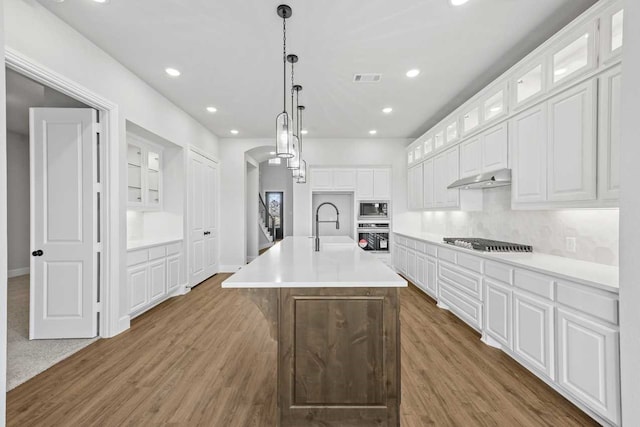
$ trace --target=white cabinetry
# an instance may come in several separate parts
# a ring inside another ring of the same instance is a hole
[[[418,210],[424,208],[423,193],[423,187],[424,183],[423,174],[423,163],[413,167],[408,170],[408,201],[409,209],[414,210]]]
[[[391,170],[388,168],[365,168],[361,169],[349,168],[314,168],[310,169],[310,182],[312,191],[355,191],[356,198],[362,200],[390,200],[390,186]]]
[[[132,316],[138,315],[171,296],[178,290],[179,285],[184,284],[184,275],[182,257],[182,241],[168,244],[154,246],[147,248],[130,250],[127,254],[127,283],[129,290],[129,311]]]
[[[605,10],[600,19],[601,30],[600,33],[600,58],[603,64],[607,64],[611,63],[620,58],[623,47],[623,31],[624,11],[622,7],[622,2],[617,2],[606,10]]]
[[[591,80],[567,91],[551,99],[548,103],[549,134],[548,145],[548,201],[583,201],[596,199],[596,80]]]
[[[547,146],[546,115],[546,109],[544,105],[539,105],[510,120],[511,151],[512,181],[512,199],[515,203],[542,202],[546,199],[546,150]]]
[[[433,182],[434,188],[434,207],[441,208],[453,208],[459,206],[459,190],[455,189],[447,189],[448,186],[459,178],[459,147],[455,147],[439,155],[434,158],[434,178]]]
[[[434,170],[434,159],[430,158],[423,163],[422,166],[423,184],[422,182],[423,196],[423,208],[429,209],[435,207],[435,186],[434,179],[435,181]]]
[[[513,331],[514,339],[513,350],[516,356],[539,373],[551,379],[555,377],[553,350],[554,337],[553,322],[554,307],[552,302],[531,295],[525,292],[515,290],[513,297]]]
[[[337,190],[355,190],[356,186],[356,169],[348,169],[333,169],[333,188]]]
[[[391,169],[387,168],[381,168],[379,169],[373,169],[373,196],[374,200],[391,200]]]
[[[163,162],[162,157],[162,148],[135,135],[131,134],[127,134],[127,156],[128,178],[127,206],[131,209],[148,210],[158,210],[162,208],[163,195],[162,192],[162,166]]]
[[[485,333],[495,340],[506,349],[512,349],[512,307],[513,291],[511,287],[490,279],[484,279],[485,291],[484,301],[485,317]]]
[[[313,190],[331,190],[334,188],[333,183],[333,170],[328,168],[312,168],[310,172],[310,180],[311,186]]]
[[[460,177],[466,177],[476,175],[485,172],[489,172],[508,167],[508,135],[506,123],[502,123],[485,131],[481,134],[471,138],[460,145]]]
[[[617,200],[619,196],[620,181],[619,176],[621,129],[621,98],[622,94],[621,67],[616,67],[603,74],[600,78],[599,113],[598,174],[599,196],[605,200]]]

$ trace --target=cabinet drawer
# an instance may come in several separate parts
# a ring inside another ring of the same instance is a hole
[[[613,324],[618,324],[618,298],[613,294],[593,289],[586,288],[582,285],[566,282],[558,281],[557,286],[557,302]]]
[[[446,283],[439,281],[439,291],[440,299],[449,306],[450,310],[471,326],[479,330],[482,328],[482,302],[472,300]]]
[[[468,294],[477,300],[481,300],[482,298],[481,276],[463,270],[447,263],[441,262],[438,268],[439,274],[439,278],[446,281],[460,290]]]
[[[552,278],[550,277],[524,270],[516,269],[514,276],[514,282],[515,286],[528,291],[539,296],[552,300],[553,300],[553,286],[554,282]]]
[[[407,238],[401,236],[397,236],[397,243],[402,246],[407,246]]]
[[[513,284],[513,273],[514,269],[506,265],[489,261],[485,261],[484,270],[484,274],[492,278],[508,284]]]
[[[437,255],[437,248],[436,246],[428,245],[427,243],[426,248],[426,254],[431,256],[436,257]]]
[[[148,261],[148,250],[146,249],[142,249],[144,250],[131,251],[127,253],[127,266],[130,266],[146,262]]]
[[[477,257],[462,253],[458,253],[457,256],[457,264],[470,270],[480,273],[482,273],[483,260]]]
[[[149,248],[149,260],[152,260],[160,258],[166,256],[166,247],[164,246],[159,246],[155,247]]]
[[[415,250],[416,248],[416,243],[415,241],[411,239],[407,239],[406,241],[406,245],[408,249]]]
[[[168,256],[176,254],[180,252],[181,250],[181,242],[177,242],[166,246],[166,255]]]
[[[438,258],[455,264],[456,262],[456,255],[457,255],[455,251],[445,248],[440,247],[438,250]]]
[[[415,247],[416,251],[417,251],[424,254],[426,253],[426,243],[418,241],[415,242]]]

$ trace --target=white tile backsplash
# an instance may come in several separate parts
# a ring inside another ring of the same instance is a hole
[[[586,209],[534,211],[511,210],[510,187],[484,190],[484,210],[476,212],[444,211],[422,213],[422,231],[454,237],[477,237],[508,241],[532,245],[537,252],[611,265],[618,265],[619,217],[619,209]],[[576,237],[576,253],[566,251],[566,237]]]

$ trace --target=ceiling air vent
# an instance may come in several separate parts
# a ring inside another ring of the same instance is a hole
[[[376,83],[380,82],[381,78],[381,74],[369,73],[367,74],[355,74],[353,78],[353,82],[356,83]]]

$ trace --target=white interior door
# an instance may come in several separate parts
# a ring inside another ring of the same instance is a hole
[[[214,162],[195,152],[191,152],[190,161],[189,203],[190,207],[190,285],[193,286],[205,280],[218,272],[218,240],[217,217],[217,166]]]
[[[94,126],[98,114],[93,109],[57,108],[30,108],[31,221],[30,310],[30,339],[77,338],[88,338],[97,336],[97,293],[95,244],[97,224],[94,200],[95,166],[97,137]]]

